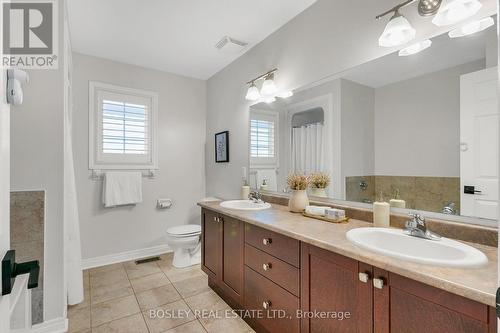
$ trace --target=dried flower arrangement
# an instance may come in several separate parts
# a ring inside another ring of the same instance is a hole
[[[302,174],[290,174],[287,178],[287,183],[290,189],[293,190],[306,190],[308,186],[309,182],[309,180],[307,176]]]
[[[309,177],[309,181],[312,188],[315,188],[324,189],[328,187],[330,183],[331,179],[329,175],[325,173],[321,172],[316,172],[318,173],[312,173]]]

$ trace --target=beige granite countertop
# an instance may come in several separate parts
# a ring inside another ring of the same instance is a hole
[[[380,268],[479,302],[491,306],[495,306],[495,295],[497,287],[497,248],[468,243],[486,254],[489,260],[488,264],[479,268],[452,268],[433,266],[414,263],[378,254],[359,248],[346,239],[346,232],[352,229],[362,227],[371,227],[372,223],[351,219],[347,224],[335,224],[305,217],[288,211],[287,207],[273,204],[270,209],[257,211],[232,210],[221,207],[218,201],[212,202],[199,202],[199,206],[239,219],[251,224],[265,228],[307,243],[366,263]]]

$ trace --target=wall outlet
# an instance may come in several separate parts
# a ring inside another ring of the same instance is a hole
[[[172,207],[173,203],[171,199],[157,199],[157,208],[160,209],[168,209]]]

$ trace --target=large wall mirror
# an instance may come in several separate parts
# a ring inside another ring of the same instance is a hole
[[[493,221],[497,219],[498,175],[497,39],[495,26],[471,36],[452,38],[445,34],[433,38],[431,47],[419,53],[401,57],[397,52],[364,64],[340,74],[330,80],[296,90],[295,95],[287,99],[278,99],[271,104],[259,103],[250,108],[249,182],[252,188],[283,193],[287,191],[286,178],[290,173],[325,173],[331,180],[326,189],[310,189],[309,195],[369,204],[381,197],[397,209],[419,210],[440,214],[473,217],[482,224],[494,225]]]

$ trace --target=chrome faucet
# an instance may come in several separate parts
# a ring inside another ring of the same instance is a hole
[[[405,225],[406,229],[406,233],[412,236],[432,240],[438,240],[442,237],[428,230],[424,217],[417,213],[410,213],[409,216],[413,219],[406,221]]]
[[[248,199],[255,203],[263,203],[262,196],[260,192],[256,191],[249,192]]]

